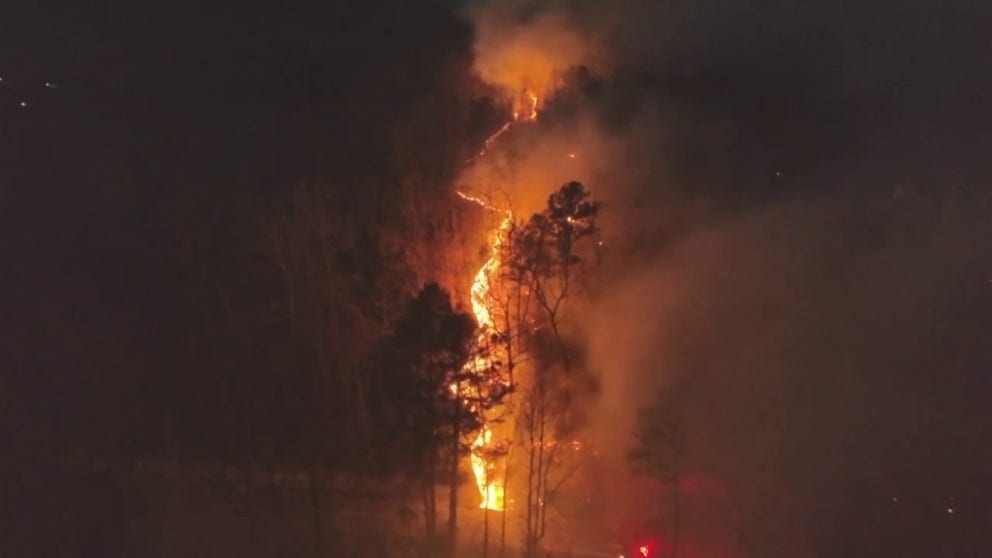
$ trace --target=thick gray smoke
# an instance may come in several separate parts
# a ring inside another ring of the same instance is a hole
[[[652,403],[659,388],[676,389],[682,398],[694,469],[701,492],[719,492],[718,505],[701,495],[687,519],[688,557],[706,547],[708,555],[857,555],[846,543],[868,552],[853,516],[873,514],[897,493],[923,494],[923,480],[953,476],[972,479],[992,462],[979,433],[990,425],[978,390],[989,363],[989,313],[992,303],[988,177],[980,161],[990,142],[970,120],[990,116],[988,102],[967,93],[990,85],[969,54],[981,42],[966,6],[943,10],[911,2],[896,9],[747,2],[618,3],[584,2],[482,4],[468,11],[478,26],[477,65],[480,75],[497,86],[538,88],[543,94],[539,122],[519,127],[463,178],[524,214],[540,207],[549,191],[567,180],[581,180],[604,202],[600,287],[573,327],[587,343],[590,366],[602,379],[590,429],[619,465],[625,458],[637,408]],[[619,492],[609,508],[617,515],[634,497]],[[948,485],[927,496],[938,500],[955,489]],[[592,75],[572,71],[582,64]]]

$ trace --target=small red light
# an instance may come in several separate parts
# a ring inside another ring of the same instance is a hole
[[[645,558],[649,557],[649,548],[647,545],[643,545],[639,547],[639,551],[641,555]]]

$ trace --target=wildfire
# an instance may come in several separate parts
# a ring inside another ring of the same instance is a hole
[[[479,435],[472,445],[471,461],[473,472],[482,500],[479,508],[495,511],[504,511],[504,502],[505,490],[503,485],[494,474],[493,462],[485,457],[484,450],[492,443],[492,430],[484,425]]]
[[[489,303],[492,286],[492,279],[497,276],[500,265],[499,256],[502,244],[512,222],[512,213],[500,210],[483,199],[460,192],[456,192],[460,197],[477,204],[487,209],[503,213],[504,217],[490,244],[490,257],[475,275],[470,292],[470,300],[473,312],[479,327],[479,340],[482,344],[497,330],[489,308]],[[501,512],[504,508],[504,487],[501,480],[495,477],[493,460],[486,455],[486,451],[492,442],[492,430],[484,423],[481,432],[471,446],[471,460],[473,472],[482,500],[480,508]],[[478,357],[476,361],[470,364],[478,371],[485,368],[490,364],[482,357]]]
[[[484,336],[493,333],[495,329],[495,324],[489,309],[490,294],[492,287],[492,278],[496,276],[500,266],[499,254],[505,237],[512,222],[512,216],[509,212],[505,212],[505,216],[493,237],[490,247],[491,256],[477,273],[473,281],[470,293],[470,301],[475,317]],[[476,199],[460,194],[464,199],[480,203]],[[484,205],[482,206],[495,210],[492,206]]]
[[[511,129],[516,122],[523,121],[532,121],[537,119],[539,98],[536,94],[524,88],[521,94],[513,103],[513,119],[503,125],[494,133],[486,139],[480,151],[467,160],[465,164],[471,164],[485,155],[500,137]],[[475,199],[463,196],[471,201],[479,201]],[[494,209],[494,208],[484,204],[487,208]]]
[[[538,113],[538,103],[539,99],[537,94],[525,88],[521,93],[515,103],[513,115],[514,121],[533,121],[537,119]]]
[[[470,303],[479,328],[478,342],[484,343],[498,330],[489,308],[494,278],[498,277],[501,248],[514,218],[511,212],[499,208],[482,198],[458,191],[457,195],[488,210],[502,213],[503,217],[490,242],[490,256],[474,277],[470,291]],[[495,475],[495,460],[488,451],[493,443],[493,433],[489,425],[484,423],[480,432],[471,447],[471,465],[482,500],[480,508],[494,511],[503,511],[505,492],[503,481]],[[514,104],[513,119],[502,126],[485,141],[482,149],[465,163],[470,164],[484,155],[497,140],[518,122],[536,120],[538,113],[538,95],[525,88]],[[483,357],[479,357],[470,364],[476,370],[483,370],[491,364]],[[451,385],[452,392],[457,394],[458,386]],[[461,393],[461,397],[472,397],[471,393]]]
[[[514,121],[510,121],[505,124],[485,140],[483,147],[478,153],[469,159],[466,163],[470,164],[485,155],[498,138],[510,129]]]

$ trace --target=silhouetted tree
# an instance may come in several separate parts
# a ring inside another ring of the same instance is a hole
[[[481,429],[484,412],[499,402],[508,390],[497,381],[499,363],[490,359],[485,345],[475,338],[475,322],[471,316],[454,310],[447,292],[435,283],[430,283],[419,292],[405,317],[401,319],[391,340],[389,365],[395,367],[399,403],[403,408],[401,418],[410,470],[421,482],[427,541],[433,546],[437,541],[437,524],[436,487],[441,479],[447,482],[449,491],[448,530],[448,553],[455,553],[457,529],[457,513],[460,461],[471,450],[468,441]]]
[[[596,232],[595,220],[600,206],[580,182],[571,181],[550,195],[545,209],[533,215],[529,220],[510,229],[503,261],[507,280],[517,297],[506,335],[532,353],[532,374],[525,385],[519,417],[524,433],[523,443],[527,450],[526,504],[524,541],[526,554],[533,557],[546,530],[548,498],[557,487],[549,482],[559,445],[557,436],[567,430],[573,389],[577,384],[574,377],[573,349],[562,332],[566,302],[572,294],[576,275],[582,262],[579,252],[580,242]]]

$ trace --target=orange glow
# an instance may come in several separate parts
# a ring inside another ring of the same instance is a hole
[[[514,103],[516,119],[531,120],[537,117],[538,99],[545,99],[560,86],[569,70],[582,65],[597,64],[601,51],[589,35],[581,30],[573,21],[559,13],[543,13],[523,21],[510,3],[494,2],[472,14],[476,29],[475,58],[475,70],[485,82],[501,87]]]
[[[485,155],[500,137],[511,129],[515,123],[522,121],[535,121],[538,115],[538,107],[539,99],[537,95],[525,89],[521,92],[520,96],[515,99],[513,105],[513,119],[505,123],[494,133],[486,139],[480,151],[467,160],[465,164],[471,164]],[[469,197],[467,197],[459,192],[462,197],[469,200],[478,202],[479,200]],[[486,208],[496,210],[495,208],[488,204],[481,204]]]
[[[473,472],[482,500],[479,508],[495,511],[502,511],[504,507],[504,488],[497,478],[489,478],[495,477],[493,463],[485,458],[482,454],[485,449],[492,441],[492,431],[485,425],[479,435],[472,445],[471,461]]]
[[[497,273],[500,266],[499,255],[505,235],[512,223],[512,216],[507,212],[497,232],[494,234],[490,249],[492,255],[477,273],[473,281],[470,293],[472,309],[483,335],[489,335],[495,331],[495,325],[488,306],[492,285],[492,279]]]
[[[490,241],[490,257],[475,274],[470,290],[470,304],[479,329],[478,341],[480,345],[488,342],[492,335],[498,331],[489,307],[492,297],[493,282],[498,276],[501,263],[500,256],[503,243],[513,223],[513,214],[509,211],[498,208],[485,199],[458,191],[457,195],[488,210],[503,213],[503,218]],[[473,472],[481,498],[480,508],[495,511],[504,511],[504,482],[495,475],[495,458],[490,451],[493,443],[493,433],[483,413],[479,412],[484,422],[481,430],[471,447],[471,461]],[[485,141],[481,150],[465,163],[471,164],[486,154],[499,138],[510,130],[517,123],[537,120],[540,99],[539,91],[549,91],[554,85],[551,68],[544,72],[541,88],[537,90],[524,84],[528,79],[518,82],[494,81],[509,90],[509,86],[516,85],[513,90],[520,92],[513,100],[513,119],[503,125]],[[479,394],[469,392],[469,388],[452,384],[448,389],[467,400]],[[467,365],[476,371],[486,370],[492,364],[483,357],[478,357]]]
[[[489,308],[493,277],[497,276],[501,262],[499,256],[502,244],[512,222],[512,214],[507,211],[501,211],[483,199],[460,192],[456,192],[460,197],[477,204],[487,209],[504,213],[500,226],[493,235],[490,246],[490,257],[475,275],[470,291],[470,303],[479,328],[479,342],[484,343],[497,329]],[[482,500],[480,508],[501,512],[504,508],[504,488],[501,480],[494,475],[495,464],[492,459],[487,459],[486,451],[492,442],[492,430],[484,423],[479,435],[471,446],[471,460],[473,472]],[[469,364],[476,370],[484,370],[491,364],[482,357],[478,357],[475,361]],[[465,392],[466,397],[473,395]]]
[[[513,115],[514,121],[532,121],[537,119],[539,100],[538,95],[526,88],[524,88],[514,102],[514,106]]]

